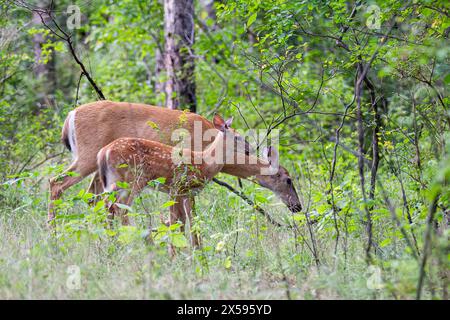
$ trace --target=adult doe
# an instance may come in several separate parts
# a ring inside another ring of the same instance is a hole
[[[194,139],[195,123],[200,123],[202,133],[214,127],[213,123],[201,116],[194,113],[142,104],[135,103],[104,101],[97,101],[80,106],[69,113],[65,121],[62,131],[62,140],[68,149],[72,152],[74,160],[68,169],[57,177],[50,179],[50,198],[48,214],[49,223],[55,218],[55,209],[53,204],[55,200],[59,199],[64,191],[71,186],[79,182],[97,170],[96,156],[100,149],[118,138],[127,137],[141,138],[156,141],[173,146],[175,142],[171,140],[172,132],[178,128],[183,128],[192,134],[190,138]],[[296,212],[301,210],[301,205],[297,194],[286,169],[279,165],[279,171],[272,175],[251,174],[255,182],[275,192],[288,207],[291,211]],[[249,178],[249,164],[226,163],[221,171],[241,178]],[[97,172],[91,183],[89,191],[93,193],[101,193],[102,189]],[[208,145],[208,141],[201,141],[203,150]],[[234,136],[237,141],[241,138],[235,131]],[[76,174],[68,174],[72,171]]]

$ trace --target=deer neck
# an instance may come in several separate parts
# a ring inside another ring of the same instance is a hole
[[[204,169],[204,174],[210,178],[211,178],[215,175],[223,168],[224,164],[224,157],[226,150],[225,135],[222,131],[218,131],[214,141],[204,150],[202,152],[198,152],[198,156],[202,157],[202,161]],[[217,155],[221,150],[222,154]]]
[[[243,164],[239,164],[239,161],[234,164],[227,164],[223,167],[222,171],[229,174],[236,176],[243,179],[247,179],[256,177],[263,174],[264,170],[269,170],[270,166],[269,162],[252,155],[248,156],[246,154],[245,158],[245,162]]]

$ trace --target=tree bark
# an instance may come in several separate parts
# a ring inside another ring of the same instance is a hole
[[[41,62],[42,54],[42,46],[44,42],[44,38],[43,34],[39,33],[37,33],[33,35],[34,60],[35,64],[34,70],[35,77],[39,77],[45,73],[46,73],[46,65]],[[39,27],[41,25],[41,21],[40,17],[37,12],[33,12],[33,16],[32,19],[33,25],[35,25]]]
[[[164,62],[167,80],[165,83],[166,101],[166,106],[171,109],[184,108],[189,108],[192,113],[196,111],[195,77],[194,73],[195,69],[194,55],[192,47],[194,43],[194,7],[193,0],[164,0],[164,15],[165,47]]]
[[[38,90],[42,93],[38,95],[39,109],[48,104],[52,104],[54,97],[56,82],[55,59],[55,55],[53,50],[48,61],[45,65],[42,61],[42,47],[47,40],[45,36],[40,33],[36,33],[33,37],[33,42],[34,58],[35,66],[33,71],[36,78],[43,82],[43,86],[42,90]],[[42,27],[42,20],[37,12],[33,12],[32,23],[38,28]],[[45,21],[49,20],[49,17],[43,16]]]
[[[161,76],[164,71],[165,67],[164,56],[164,54],[160,49],[158,45],[155,50],[155,92],[159,94],[165,92],[165,81],[161,81]]]

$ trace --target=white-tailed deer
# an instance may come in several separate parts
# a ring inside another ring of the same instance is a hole
[[[177,142],[172,141],[172,132],[176,129],[182,128],[191,133],[193,145],[195,124],[200,124],[201,132],[214,128],[214,124],[201,116],[193,113],[142,104],[121,102],[103,101],[98,101],[80,106],[69,113],[65,121],[62,131],[62,140],[68,149],[72,152],[74,161],[66,171],[57,177],[50,179],[50,199],[48,216],[49,222],[55,218],[55,211],[53,207],[53,201],[59,198],[66,189],[82,180],[97,170],[96,156],[100,149],[118,138],[127,137],[141,138],[160,142],[165,144],[172,145]],[[247,171],[249,164],[229,164],[225,163],[221,171],[242,178],[254,177],[257,183],[275,192],[288,207],[292,211],[296,212],[301,210],[301,205],[294,187],[287,171],[281,166],[276,174],[270,175],[259,175],[252,171],[250,175]],[[89,191],[93,193],[99,193],[103,190],[97,172],[91,183]],[[210,142],[202,141],[200,146],[203,150]],[[235,139],[239,139],[239,135],[235,133]],[[67,174],[73,172],[77,174]]]
[[[135,196],[139,194],[149,183],[159,178],[164,178],[164,182],[158,186],[158,190],[168,193],[175,203],[171,208],[170,212],[169,225],[180,219],[183,227],[186,223],[186,219],[192,225],[192,208],[194,201],[194,196],[222,169],[224,162],[221,156],[227,152],[227,140],[230,136],[229,126],[231,122],[225,123],[216,115],[213,122],[219,131],[215,136],[215,140],[206,148],[202,151],[193,151],[189,149],[181,149],[154,141],[138,138],[119,138],[101,149],[97,155],[98,171],[105,191],[116,191],[116,202],[130,206]],[[113,219],[116,215],[121,215],[123,224],[129,224],[127,214],[113,203],[109,207],[109,218]],[[190,233],[193,235],[191,243],[195,246],[199,244],[199,235]],[[126,188],[122,187],[125,182]],[[122,183],[120,188],[118,182]],[[181,206],[184,210],[180,211]]]

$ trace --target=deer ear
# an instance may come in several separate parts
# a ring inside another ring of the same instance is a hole
[[[219,130],[223,131],[225,129],[226,125],[225,121],[224,120],[219,114],[215,114],[213,120],[214,127]]]
[[[264,147],[262,151],[262,155],[261,153],[262,158],[268,161],[269,161],[268,155],[269,153],[269,149],[266,147]]]
[[[269,163],[270,164],[278,164],[279,158],[279,157],[278,153],[275,147],[269,146],[268,148],[264,147],[263,152],[263,156]]]
[[[233,117],[228,118],[225,122],[225,126],[227,130],[228,129],[230,128],[233,121]]]
[[[220,130],[221,131],[225,131],[225,130],[230,128],[233,120],[233,117],[230,118],[225,121],[219,114],[215,114],[213,119],[213,123],[216,129]]]

